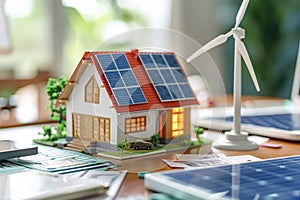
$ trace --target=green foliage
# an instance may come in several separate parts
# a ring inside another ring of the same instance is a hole
[[[43,133],[39,133],[41,134],[45,137],[49,137],[48,138],[52,135],[51,127],[49,126],[43,125],[42,128],[44,132]]]
[[[81,13],[76,9],[72,7],[65,7],[66,18],[66,25],[68,29],[66,40],[66,44],[64,47],[64,58],[67,64],[67,66],[71,68],[67,70],[73,70],[73,66],[76,66],[77,62],[73,55],[82,56],[82,49],[97,49],[97,45],[98,45],[104,42],[103,33],[107,32],[107,27],[114,23],[114,22],[123,23],[129,30],[135,28],[140,27],[144,27],[147,25],[145,19],[141,13],[141,11],[133,7],[131,8],[125,8],[120,5],[120,1],[116,0],[98,0],[97,3],[102,9],[101,13],[106,13],[101,15],[88,18]]]
[[[261,92],[257,93],[254,88],[250,77],[246,67],[243,67],[243,93],[250,95],[259,95],[285,97],[289,98],[292,82],[291,78],[294,71],[299,41],[300,29],[300,25],[299,21],[300,17],[300,0],[262,0],[251,0],[244,17],[241,23],[241,27],[245,28],[246,36],[244,40],[247,48],[261,88]],[[221,2],[228,13],[233,13],[226,16],[226,21],[224,21],[224,30],[229,30],[234,25],[235,16],[241,4],[242,0],[225,0]],[[231,50],[226,49],[225,60],[227,62],[225,68],[228,75],[228,81],[232,82],[233,78],[233,74],[231,69],[233,66],[233,44],[226,44]],[[233,40],[228,41],[233,42]]]
[[[127,139],[126,137],[125,139],[116,145],[117,147],[123,150],[130,150],[131,143],[127,140]]]
[[[66,109],[64,105],[59,104],[57,108],[56,105],[56,104],[60,94],[64,88],[67,83],[68,79],[64,77],[60,77],[57,79],[53,78],[49,78],[45,89],[48,96],[48,100],[50,101],[50,105],[46,108],[50,109],[51,113],[50,114],[50,119],[59,123],[64,124],[64,118],[66,114]]]
[[[57,101],[61,93],[68,81],[68,79],[64,77],[60,77],[57,79],[53,78],[49,78],[45,90],[48,96],[48,100],[50,101],[50,105],[46,107],[51,111],[50,115],[50,119],[58,123],[55,127],[51,126],[45,126],[47,125],[42,126],[44,132],[40,133],[50,141],[54,141],[60,138],[64,138],[67,136],[66,129],[66,123],[65,119],[66,115],[66,108],[65,106],[60,104],[57,106]]]
[[[204,132],[204,129],[201,127],[194,127],[194,131],[196,134],[196,135],[198,142],[203,142],[204,140],[205,139],[201,136]]]
[[[150,141],[151,139],[151,143],[154,145],[152,146],[157,146],[158,143],[159,145],[160,139],[160,134],[154,134],[153,136],[152,134]]]
[[[64,126],[60,124],[59,124],[55,126],[50,126],[44,125],[42,126],[43,132],[38,134],[42,134],[48,141],[55,141],[61,138],[65,138],[66,136],[66,131]]]
[[[204,133],[204,129],[201,127],[194,127],[194,132],[198,135],[200,135]]]

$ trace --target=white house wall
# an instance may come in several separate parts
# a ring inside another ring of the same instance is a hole
[[[72,129],[73,131],[72,122],[72,113],[77,113],[87,115],[103,117],[110,118],[110,124],[111,122],[110,131],[111,134],[110,139],[110,143],[115,144],[117,143],[117,128],[116,124],[117,122],[117,114],[114,108],[110,107],[113,105],[104,87],[101,87],[103,84],[95,67],[93,64],[89,64],[78,81],[77,85],[73,89],[71,95],[69,96],[69,100],[66,105],[67,113],[67,132],[68,136],[72,136]],[[100,104],[97,104],[85,102],[85,87],[88,82],[92,76],[94,75],[98,85],[100,87]]]
[[[119,114],[118,117],[118,142],[120,142],[125,138],[129,140],[130,141],[134,141],[138,139],[150,139],[150,137],[154,134],[158,132],[159,118],[159,111],[157,110],[148,110],[150,111],[141,112],[137,112],[125,114]],[[140,117],[141,116],[146,116],[146,131],[125,134],[125,119],[128,118],[136,117]]]

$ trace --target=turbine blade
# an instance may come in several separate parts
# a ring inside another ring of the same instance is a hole
[[[236,21],[235,28],[237,28],[240,24],[244,16],[248,5],[250,0],[243,0],[243,1],[238,12],[236,17]]]
[[[260,88],[254,71],[253,66],[251,62],[250,58],[248,54],[245,46],[243,42],[238,38],[236,38],[236,42],[238,43],[238,49],[247,67],[253,82],[257,91],[260,91]]]
[[[195,59],[197,57],[201,55],[211,49],[221,44],[222,44],[227,41],[228,37],[230,37],[232,35],[232,31],[231,31],[226,34],[224,34],[220,35],[209,42],[201,48],[194,53],[189,57],[188,56],[187,61],[188,63]]]

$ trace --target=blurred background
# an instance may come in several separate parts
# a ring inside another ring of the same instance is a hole
[[[234,25],[237,12],[242,1],[236,0],[81,0],[0,0],[0,105],[1,109],[0,118],[0,127],[8,126],[12,124],[42,122],[49,118],[49,113],[45,111],[45,107],[48,103],[44,90],[45,85],[49,77],[69,76],[74,70],[84,51],[95,49],[102,42],[118,34],[139,28],[152,27],[170,29],[186,34],[202,45],[219,35],[228,32]],[[246,31],[245,43],[257,75],[262,91],[257,94],[248,73],[243,66],[243,95],[259,95],[289,98],[300,37],[300,0],[251,0],[241,25]],[[233,75],[233,51],[234,43],[231,37],[228,42],[214,49],[209,52],[221,72],[227,94],[232,93]],[[194,73],[188,71],[188,76]]]

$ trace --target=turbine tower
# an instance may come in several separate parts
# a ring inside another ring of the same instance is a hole
[[[245,30],[239,27],[240,23],[244,16],[248,5],[250,0],[243,0],[243,1],[236,17],[236,22],[234,27],[227,33],[219,36],[209,42],[189,57],[187,60],[188,64],[197,57],[201,55],[211,49],[217,46],[226,42],[229,37],[233,36],[235,40],[234,53],[234,78],[233,101],[234,112],[233,121],[233,128],[230,132],[225,132],[225,140],[218,141],[215,147],[223,149],[234,150],[252,150],[258,148],[257,144],[252,142],[247,139],[248,133],[241,131],[241,67],[241,57],[242,57],[247,67],[257,91],[260,91],[259,85],[249,56],[245,46],[241,39],[245,38]]]

